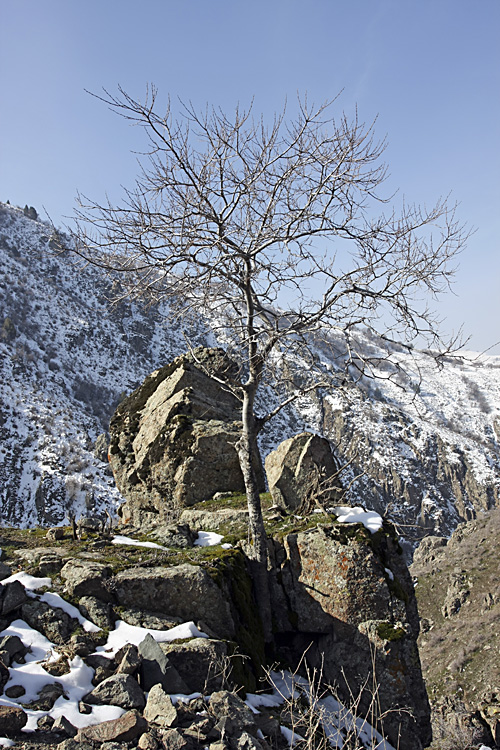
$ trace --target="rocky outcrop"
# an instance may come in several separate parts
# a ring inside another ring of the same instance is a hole
[[[500,509],[495,509],[479,515],[476,519],[459,525],[448,541],[432,536],[425,538],[416,550],[411,571],[416,580],[416,591],[422,624],[419,646],[424,674],[432,707],[436,738],[444,731],[450,734],[460,732],[489,747],[499,743],[500,736],[500,664],[497,656],[500,651],[500,636],[498,625],[500,614],[500,586],[498,576],[498,538],[500,531]]]
[[[138,644],[128,643],[112,656],[106,648],[107,632],[84,632],[76,618],[49,604],[35,594],[27,595],[20,581],[0,585],[0,597],[11,599],[3,626],[23,616],[59,646],[61,656],[42,663],[47,676],[35,700],[23,698],[24,688],[15,684],[8,687],[8,697],[41,711],[39,730],[71,736],[77,729],[48,715],[65,690],[62,682],[76,656],[93,672],[92,688],[85,691],[79,710],[84,713],[94,706],[115,705],[127,712],[123,717],[78,731],[78,742],[125,742],[125,738],[136,739],[139,747],[189,747],[196,750],[221,741],[239,750],[267,750],[259,730],[280,750],[284,745],[278,725],[304,706],[283,707],[280,721],[267,716],[260,725],[240,699],[224,692],[229,684],[254,693],[266,674],[266,647],[250,574],[252,568],[241,549],[213,548],[173,552],[173,560],[184,554],[198,563],[157,564],[158,556],[165,560],[172,552],[125,546],[118,551],[109,539],[70,542],[72,555],[53,584],[62,595],[70,596],[83,615],[100,616],[103,626],[112,630],[117,619],[125,625],[153,628]],[[290,522],[297,524],[296,515],[281,515],[281,529],[271,542],[272,655],[303,671],[304,664],[321,674],[325,684],[336,684],[339,698],[350,705],[354,696],[360,715],[369,717],[372,700],[386,716],[378,728],[393,745],[418,750],[429,740],[429,713],[416,646],[418,623],[413,587],[392,527],[386,525],[373,535],[360,524],[345,525],[316,514],[291,533]],[[0,641],[0,655],[5,666],[0,682],[6,684],[13,661],[27,651],[18,637],[9,636]],[[168,694],[213,694],[208,716],[198,708],[171,704]],[[154,639],[154,631],[168,631],[180,621],[192,620],[185,639]],[[26,555],[35,565],[45,559],[40,546]],[[60,560],[69,558],[66,536],[60,542]]]
[[[216,380],[208,376],[207,370],[220,380],[237,380],[238,372],[221,349],[197,349],[195,354],[178,357],[173,363],[151,374],[142,385],[121,403],[111,420],[109,457],[117,485],[127,501],[121,509],[121,521],[144,526],[170,522],[173,511],[210,498],[218,491],[244,491],[244,485],[235,446],[240,434],[240,402]],[[260,457],[255,454],[255,467],[263,485]]]
[[[270,492],[275,503],[285,509],[297,510],[302,507],[307,513],[315,502],[330,504],[340,500],[342,492],[341,482],[338,478],[339,468],[326,439],[308,432],[304,432],[286,440],[265,458],[265,468]]]
[[[417,646],[419,623],[413,586],[396,537],[389,527],[372,535],[360,525],[350,526],[323,526],[284,536],[282,542],[274,541],[275,573],[273,588],[276,638],[292,661],[298,662],[305,652],[306,662],[313,668],[321,671],[326,683],[338,685],[341,697],[348,703],[350,696],[359,694],[360,710],[368,712],[373,696],[373,685],[377,685],[376,699],[385,715],[382,729],[396,747],[399,736],[403,747],[419,749],[431,742],[430,711],[420,665]]]

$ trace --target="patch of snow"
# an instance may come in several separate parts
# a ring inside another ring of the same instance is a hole
[[[43,587],[52,587],[52,581],[49,577],[43,578],[39,577],[35,577],[25,572],[18,572],[0,581],[1,586],[18,580],[27,590],[36,590]]]
[[[143,542],[125,536],[119,535],[115,535],[112,540],[112,543],[115,544],[137,546],[149,548],[167,550],[168,548],[152,542]]]
[[[193,545],[203,547],[210,546],[214,546],[220,544],[224,536],[214,532],[198,531],[198,536]]]
[[[367,511],[360,507],[338,506],[332,509],[339,523],[362,523],[366,529],[373,533],[377,532],[383,526],[383,520],[381,516],[374,511]]]
[[[118,620],[115,625],[115,630],[110,632],[108,640],[106,644],[97,648],[97,652],[105,656],[111,657],[121,648],[128,643],[138,645],[142,642],[148,633],[158,642],[170,642],[177,639],[195,638],[199,637],[208,638],[209,636],[198,629],[192,621],[180,624],[168,630],[158,630],[130,625],[124,621]]]

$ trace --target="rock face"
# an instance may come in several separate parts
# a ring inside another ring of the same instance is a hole
[[[147,568],[128,568],[117,575],[111,583],[118,605],[158,611],[163,614],[178,616],[185,621],[201,619],[221,637],[233,638],[234,628],[230,607],[221,590],[201,567],[185,563],[180,566]]]
[[[403,748],[417,750],[424,747],[431,741],[430,710],[421,670],[417,646],[419,622],[412,582],[395,536],[387,529],[372,535],[359,525],[349,527],[338,525],[321,527],[285,536],[282,542],[274,542],[276,569],[273,587],[276,638],[291,660],[297,662],[305,651],[307,664],[321,671],[326,683],[338,685],[341,697],[348,703],[351,696],[360,694],[360,711],[368,713],[373,696],[369,687],[378,684],[376,697],[382,712],[387,711],[382,729],[395,747],[399,737]]]
[[[127,500],[121,510],[122,521],[144,526],[168,522],[174,509],[190,506],[209,498],[219,491],[244,491],[243,479],[234,446],[240,435],[240,407],[237,399],[203,371],[203,366],[220,379],[238,379],[235,365],[229,361],[221,349],[201,349],[195,351],[196,363],[191,355],[180,356],[171,364],[151,374],[142,385],[120,404],[111,421],[109,457],[117,486]],[[256,454],[255,463],[258,474],[262,479],[261,458]]]
[[[416,551],[411,573],[417,580],[416,592],[422,621],[422,631],[419,640],[423,669],[433,710],[436,738],[444,726],[450,734],[458,729],[474,738],[474,742],[488,746],[498,745],[500,738],[500,664],[497,656],[500,651],[500,634],[498,626],[500,615],[500,587],[498,573],[498,539],[500,531],[500,509],[494,509],[467,523],[459,525],[449,541],[431,536],[424,539]]]
[[[337,476],[338,466],[327,440],[311,433],[305,432],[283,441],[275,451],[266,456],[265,467],[269,488],[275,503],[283,508],[296,510],[304,504],[311,503],[313,494],[319,502],[334,502],[340,499],[342,488]]]

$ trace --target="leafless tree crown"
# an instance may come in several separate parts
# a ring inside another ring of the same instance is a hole
[[[238,341],[240,358],[247,362],[258,353],[264,360],[276,345],[294,350],[310,333],[327,330],[341,333],[346,343],[345,353],[351,354],[351,330],[359,324],[407,344],[424,335],[431,347],[438,342],[439,325],[424,301],[447,288],[453,272],[453,262],[466,238],[453,210],[442,200],[430,209],[404,204],[397,213],[380,193],[387,171],[381,160],[385,144],[374,139],[373,128],[343,114],[333,117],[334,101],[315,109],[299,99],[295,118],[287,118],[284,109],[269,126],[238,107],[230,117],[215,107],[199,113],[191,106],[183,106],[180,119],[174,118],[169,104],[164,116],[156,113],[156,89],[150,88],[143,104],[124,93],[99,97],[128,120],[144,127],[149,143],[135,187],[127,191],[122,206],[102,205],[81,198],[78,213],[80,252],[115,272],[124,272],[124,294],[153,300],[168,297],[184,315],[203,307],[223,313]]]

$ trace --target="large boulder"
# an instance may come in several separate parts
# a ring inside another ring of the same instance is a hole
[[[304,432],[286,440],[265,458],[265,467],[269,488],[275,503],[283,508],[295,510],[304,505],[314,507],[314,501],[318,500],[321,504],[335,502],[341,498],[342,489],[338,476],[339,468],[326,439],[308,432]],[[306,507],[306,511],[311,509]]]
[[[274,540],[274,573],[272,577],[273,612],[276,636],[288,662],[298,664],[304,657],[311,668],[321,672],[326,683],[338,686],[340,698],[350,705],[354,699],[359,701],[357,713],[367,717],[374,700],[384,716],[383,730],[392,744],[410,750],[420,750],[431,741],[430,711],[417,648],[419,621],[412,581],[393,530],[385,526],[373,536],[360,524],[347,525],[333,524],[286,535],[282,541]]]
[[[168,567],[138,568],[128,568],[118,573],[112,581],[111,585],[119,605],[147,610],[155,610],[163,614],[180,618],[184,621],[192,621],[203,620],[220,638],[234,638],[235,629],[230,606],[223,592],[203,568],[186,563],[176,566]]]
[[[121,510],[122,521],[144,526],[170,522],[173,509],[191,506],[220,492],[245,491],[235,446],[240,434],[241,405],[237,398],[206,372],[221,380],[237,382],[238,370],[221,349],[199,349],[193,354],[184,355],[147,377],[143,384],[120,404],[111,420],[109,458],[118,488],[127,500]],[[263,489],[264,483],[260,458],[256,452],[255,465]]]

